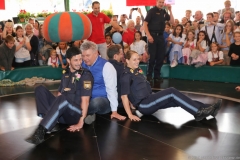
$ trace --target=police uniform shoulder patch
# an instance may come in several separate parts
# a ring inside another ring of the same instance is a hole
[[[83,81],[83,85],[84,89],[89,90],[92,88],[92,84],[91,81]]]

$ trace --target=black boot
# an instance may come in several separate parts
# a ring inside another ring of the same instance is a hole
[[[202,107],[198,110],[198,111],[195,116],[194,116],[196,121],[200,121],[209,116],[213,114],[216,108],[215,109],[215,104],[206,108]]]
[[[217,114],[220,109],[222,103],[222,99],[220,99],[217,101],[218,102],[214,104],[215,110],[212,115],[214,117],[216,117]]]
[[[37,129],[35,131],[33,135],[26,139],[27,142],[31,143],[36,145],[42,143],[44,140],[44,136],[47,130],[42,126],[40,124]]]

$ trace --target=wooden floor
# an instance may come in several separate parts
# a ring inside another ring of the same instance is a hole
[[[191,98],[210,104],[216,101],[219,97],[223,98],[223,104],[216,119],[206,119],[200,122],[196,122],[193,116],[178,107],[160,110],[151,116],[141,116],[142,122],[132,122],[128,119],[124,121],[110,120],[110,115],[97,115],[96,121],[91,125],[84,125],[83,129],[75,133],[71,133],[66,130],[66,126],[62,125],[59,132],[45,136],[45,141],[41,144],[36,146],[23,141],[35,130],[41,119],[36,114],[35,98],[33,93],[34,87],[13,87],[7,88],[1,87],[0,98],[0,160],[6,160],[10,159],[19,160],[97,160],[201,160],[219,160],[240,159],[240,106],[239,101],[240,93],[234,91],[235,84],[191,81],[190,81],[169,79],[161,83],[153,83],[152,85],[155,91],[169,87],[174,87],[182,91]],[[59,83],[45,85],[55,94]],[[119,109],[120,113],[126,115],[123,109]]]

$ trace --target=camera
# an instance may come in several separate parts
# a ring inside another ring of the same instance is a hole
[[[138,8],[132,8],[132,10],[138,10]]]

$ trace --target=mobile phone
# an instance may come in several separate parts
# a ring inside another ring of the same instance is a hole
[[[137,10],[139,8],[132,8],[132,10]]]

